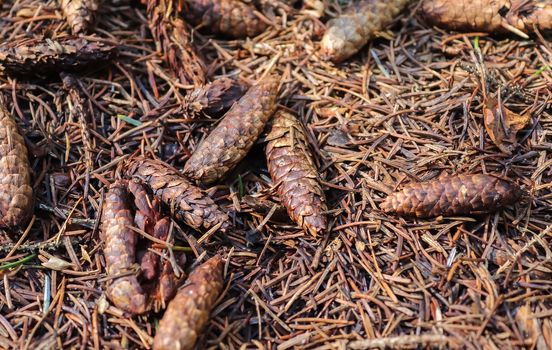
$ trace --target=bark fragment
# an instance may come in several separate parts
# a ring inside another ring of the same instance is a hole
[[[183,15],[185,19],[194,25],[206,29],[215,34],[220,34],[234,38],[253,37],[263,32],[269,26],[257,16],[253,7],[236,0],[184,0],[184,8]]]
[[[184,287],[180,289],[175,297],[170,303],[164,315],[159,324],[159,327],[154,339],[154,350],[174,349],[185,350],[193,349],[198,339],[209,320],[209,316],[222,289],[223,285],[223,273],[222,275],[223,264],[222,259],[217,255],[207,261],[191,272]]]
[[[92,41],[82,38],[60,39],[62,40],[42,39],[31,39],[20,42],[10,42],[0,45],[0,71],[10,75],[28,75],[43,76],[64,71],[74,71],[91,65],[108,61],[115,57],[116,51],[114,46],[98,41]]]
[[[191,42],[191,36],[185,22],[178,18],[182,6],[181,1],[169,0],[147,0],[147,14],[150,30],[155,41],[158,47],[163,53],[166,61],[176,77],[183,83],[202,85],[205,81],[205,67],[202,61],[198,55],[195,48]]]
[[[205,183],[211,183],[222,178],[227,172],[231,170],[244,158],[260,135],[275,108],[278,88],[278,80],[268,77],[251,87],[248,91],[224,116],[218,125],[198,146],[186,164],[183,171],[189,177]]]
[[[377,32],[382,30],[391,23],[396,16],[407,6],[410,0],[364,0],[356,4],[352,5],[340,16],[328,22],[328,28],[321,41],[321,50],[322,56],[336,62],[342,61],[350,57],[356,53],[365,45],[374,38]]]
[[[283,204],[287,209],[289,216],[306,231],[316,236],[327,229],[327,221],[324,212],[327,211],[325,196],[319,183],[318,172],[311,156],[306,135],[300,122],[290,113],[280,109],[273,118],[270,131],[267,137],[268,142],[266,148],[267,165],[271,176]]]
[[[132,269],[136,260],[136,252],[135,248],[137,241],[136,233],[131,228],[134,223],[126,181],[119,181],[111,185],[104,201],[102,219],[102,239],[104,243],[104,254],[106,261],[108,276],[117,276],[125,273],[128,275],[113,279],[109,285],[107,293],[112,302],[119,308],[132,314],[140,314],[145,312],[147,307],[147,298],[138,281],[136,274],[128,274]]]
[[[141,180],[147,186],[152,190],[153,194],[160,198],[162,202],[168,206],[172,215],[196,230],[203,228],[208,230],[214,226],[220,224],[220,231],[225,232],[230,226],[228,215],[221,210],[217,204],[200,189],[192,184],[175,169],[165,163],[140,157],[135,159],[129,166],[127,170],[128,175]]]
[[[243,96],[247,89],[246,85],[240,81],[224,77],[223,77],[196,89],[186,96],[185,101],[185,107],[187,112],[191,115],[196,115],[200,113],[210,116],[217,117],[224,113],[238,100]]]
[[[431,24],[453,30],[464,31],[482,31],[491,33],[498,32],[512,32],[527,39],[527,33],[532,32],[537,28],[542,31],[552,31],[552,2],[545,0],[425,0],[422,6],[422,12],[427,21]]]
[[[504,206],[515,203],[524,193],[518,185],[510,181],[491,175],[476,174],[472,175],[463,175],[447,176],[427,182],[406,184],[402,190],[389,195],[379,206],[384,212],[396,214],[402,216],[413,216],[419,218],[468,214],[478,214],[492,212]]]
[[[31,186],[30,171],[27,149],[23,138],[19,132],[15,121],[7,109],[4,97],[0,94],[0,176],[2,180],[0,183],[0,227],[5,228],[14,229],[25,224],[28,220],[32,213],[33,207],[33,191]]]
[[[73,34],[88,33],[95,21],[96,13],[100,4],[100,0],[61,0],[61,8],[72,30]]]

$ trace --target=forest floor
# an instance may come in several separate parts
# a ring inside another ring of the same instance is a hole
[[[552,342],[552,117],[550,101],[552,94],[552,44],[538,35],[527,41],[516,37],[442,31],[427,25],[417,14],[418,2],[411,4],[382,35],[349,60],[336,65],[321,59],[318,49],[325,22],[343,9],[332,3],[320,17],[310,8],[295,8],[276,1],[274,24],[254,39],[230,40],[194,31],[194,43],[205,60],[210,80],[227,75],[252,83],[268,73],[281,78],[279,103],[292,109],[304,124],[328,200],[330,231],[319,238],[307,234],[286,218],[265,220],[267,212],[257,205],[261,200],[279,203],[266,168],[263,136],[235,170],[207,191],[230,216],[236,230],[226,235],[201,235],[175,221],[179,245],[190,247],[187,268],[218,251],[226,261],[225,287],[197,348],[246,349],[312,349],[369,348],[375,346],[485,349],[544,348]],[[178,107],[193,86],[181,84],[172,78],[150,35],[144,8],[138,2],[104,1],[95,35],[118,47],[119,56],[109,64],[82,72],[78,77],[88,95],[87,107],[94,117],[85,127],[68,115],[68,97],[59,79],[31,80],[0,77],[0,89],[8,101],[28,144],[36,204],[33,219],[18,235],[1,237],[0,259],[0,347],[25,349],[150,348],[161,313],[128,318],[105,297],[106,271],[99,232],[101,209],[107,186],[120,175],[122,161],[135,154],[161,159],[180,169],[218,120],[190,117]],[[509,177],[530,193],[514,205],[490,215],[413,220],[381,213],[379,203],[402,184],[438,178],[442,174],[484,172]],[[19,0],[0,3],[0,42],[20,40],[34,33],[47,33],[51,37],[67,36],[67,28],[55,1]],[[519,145],[510,156],[499,151],[486,134],[483,122],[482,78],[475,50],[481,50],[489,91],[500,92],[506,106],[517,113],[531,112],[532,121],[518,136]],[[89,130],[92,148],[88,151],[82,139],[82,126]],[[86,166],[87,151],[93,162],[92,169]]]

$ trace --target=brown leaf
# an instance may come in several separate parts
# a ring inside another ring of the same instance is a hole
[[[496,99],[488,96],[485,101],[485,106],[483,110],[485,127],[491,139],[501,151],[510,154],[517,144],[516,137],[517,133],[525,127],[529,122],[531,118],[529,112],[521,115],[511,111],[502,105],[500,105]]]

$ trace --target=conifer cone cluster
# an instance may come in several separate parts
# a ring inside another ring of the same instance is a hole
[[[160,260],[161,253],[150,247],[152,243],[146,244],[147,249],[139,254],[136,249],[140,238],[133,228],[134,227],[159,240],[164,241],[168,238],[170,221],[160,215],[160,208],[157,198],[151,198],[139,181],[118,180],[111,185],[107,194],[103,209],[102,228],[102,238],[105,243],[104,250],[108,274],[112,279],[109,284],[107,294],[115,305],[129,314],[134,315],[142,314],[151,309],[157,312],[165,306],[173,296],[180,279],[175,273],[170,262],[166,259]],[[133,271],[134,266],[140,266],[139,271]],[[179,255],[178,261],[185,256]]]

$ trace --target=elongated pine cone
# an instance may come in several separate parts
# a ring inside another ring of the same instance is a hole
[[[0,177],[2,180],[0,182],[0,227],[5,228],[13,229],[26,224],[33,211],[33,191],[31,186],[30,171],[30,167],[28,159],[27,149],[23,138],[19,132],[15,121],[7,109],[4,97],[0,94]]]
[[[492,175],[476,174],[474,175],[463,175],[449,176],[426,182],[418,183],[412,183],[405,185],[401,191],[391,194],[381,203],[380,207],[384,212],[397,214],[403,216],[412,216],[420,218],[468,214],[476,214],[492,212],[501,207],[515,203],[524,193],[518,185],[510,181]]]
[[[286,208],[290,217],[305,230],[315,236],[325,230],[327,226],[327,220],[324,213],[327,209],[324,193],[319,183],[318,172],[310,154],[307,138],[299,121],[288,112],[280,110],[275,115],[271,123],[271,129],[267,137],[266,155],[268,168],[274,184],[276,185],[283,204]]]
[[[128,175],[139,179],[152,190],[153,194],[160,198],[162,202],[166,204],[170,210],[172,215],[196,230],[203,228],[207,230],[218,224],[221,224],[219,230],[224,233],[230,226],[229,216],[221,210],[218,205],[199,188],[189,183],[187,179],[183,176],[177,170],[165,163],[140,157],[134,160],[130,165],[127,170]]]
[[[191,34],[185,22],[179,17],[180,13],[181,1],[173,0],[146,0],[147,4],[147,17],[150,30],[158,48],[162,50],[166,62],[174,74],[182,83],[200,85],[205,82],[205,67],[192,42]]]
[[[72,38],[70,39],[57,40],[45,39],[32,39],[14,43],[10,42],[0,45],[0,72],[13,75],[30,75],[43,76],[64,71],[74,71],[91,65],[109,61],[116,55],[116,49],[114,46],[97,41],[92,41],[82,38]]]
[[[263,32],[269,26],[259,18],[255,13],[254,8],[237,0],[184,0],[184,6],[183,15],[185,19],[194,25],[206,29],[215,34],[221,34],[229,37],[236,38],[253,37]]]
[[[453,30],[466,31],[483,31],[491,33],[496,32],[513,32],[527,38],[526,32],[533,32],[535,27],[542,31],[552,31],[552,2],[548,0],[529,0],[525,1],[499,0],[424,0],[422,7],[422,12],[427,21],[431,24]]]
[[[147,298],[139,283],[136,274],[129,274],[136,260],[136,253],[135,248],[137,240],[136,234],[130,227],[134,226],[133,212],[130,206],[130,199],[126,181],[118,181],[111,185],[104,201],[102,217],[102,240],[104,244],[104,254],[106,262],[108,276],[115,277],[110,283],[107,294],[111,301],[119,308],[132,314],[140,314],[145,312],[147,307]],[[114,276],[123,275],[121,278]]]
[[[73,34],[87,33],[94,23],[97,10],[99,9],[100,0],[61,0],[61,7],[65,17],[72,30]]]
[[[352,5],[340,16],[328,22],[328,28],[321,41],[321,50],[322,56],[336,62],[342,61],[350,57],[356,53],[370,41],[375,38],[377,32],[381,31],[392,22],[397,15],[406,7],[411,0],[363,0],[356,4]]]
[[[192,271],[183,288],[180,289],[174,299],[170,302],[160,323],[154,339],[154,350],[189,350],[193,349],[197,340],[208,323],[211,311],[215,305],[217,299],[223,288],[223,263],[221,257],[216,255]]]
[[[247,89],[246,85],[237,80],[224,77],[222,77],[194,90],[185,97],[185,108],[188,113],[192,115],[200,113],[210,116],[219,116],[225,112],[237,101],[244,95]]]
[[[220,179],[231,170],[245,157],[260,135],[275,109],[278,89],[278,80],[268,77],[251,87],[243,97],[228,111],[215,129],[201,142],[185,165],[183,172],[187,176],[207,184]]]

